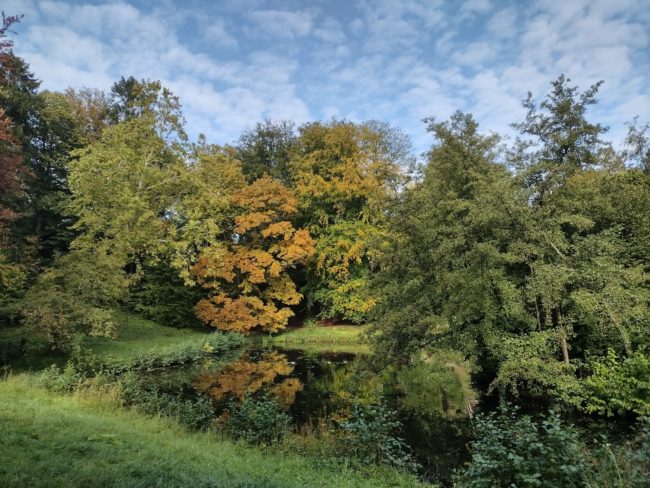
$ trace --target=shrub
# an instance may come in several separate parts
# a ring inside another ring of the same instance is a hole
[[[212,403],[209,399],[202,397],[195,399],[188,399],[162,391],[156,386],[145,386],[133,372],[128,372],[120,379],[122,403],[127,406],[132,406],[142,413],[170,417],[174,418],[182,424],[194,429],[205,429],[214,418],[214,412]]]
[[[63,369],[53,364],[42,372],[39,378],[39,382],[42,387],[48,390],[58,393],[69,393],[74,391],[80,387],[86,378],[84,374],[78,371],[70,361]]]
[[[475,426],[476,440],[471,443],[472,459],[460,476],[460,486],[469,488],[506,487],[571,487],[580,485],[585,471],[585,465],[582,458],[580,445],[576,432],[567,426],[563,425],[557,413],[551,413],[538,422],[526,415],[520,415],[517,409],[504,404],[497,412],[477,416]]]
[[[264,396],[256,398],[247,395],[239,404],[233,400],[229,403],[225,427],[228,433],[235,439],[242,439],[251,444],[257,444],[272,445],[284,439],[289,432],[290,418],[282,409],[278,402],[272,397]]]
[[[594,360],[590,364],[593,371],[592,375],[581,381],[580,393],[577,402],[579,407],[589,413],[595,413],[608,416],[632,413],[640,415],[650,415],[650,357],[645,350],[639,350],[624,358],[620,358],[611,348],[606,357]]]
[[[346,435],[344,437],[343,452],[358,459],[363,463],[377,465],[383,464],[392,466],[398,469],[410,471],[415,471],[417,466],[410,453],[408,446],[398,435],[402,424],[397,420],[396,413],[382,404],[367,405],[359,404],[353,404],[351,417],[346,421],[341,423],[340,427]]]

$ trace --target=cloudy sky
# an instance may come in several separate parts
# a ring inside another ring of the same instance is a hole
[[[509,123],[522,119],[521,103],[528,90],[539,96],[548,90],[550,81],[563,72],[583,88],[601,79],[605,81],[592,117],[611,127],[611,138],[620,141],[625,131],[624,123],[637,115],[650,120],[650,12],[648,0],[546,0],[530,1],[484,0],[320,0],[302,1],[230,0],[216,1],[177,0],[73,1],[2,0],[6,14],[22,13],[26,16],[16,30],[16,53],[26,59],[47,90],[86,86],[107,89],[122,75],[160,80],[181,97],[190,134],[205,133],[211,143],[231,143],[244,130],[264,118],[304,121],[334,117],[355,120],[380,119],[402,128],[412,137],[416,152],[426,149],[430,142],[421,119],[432,115],[441,120],[457,109],[473,112],[485,130],[508,132]]]

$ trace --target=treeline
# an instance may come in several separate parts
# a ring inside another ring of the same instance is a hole
[[[6,17],[3,26],[2,69],[3,171],[3,287],[2,316],[46,335],[52,349],[66,348],[75,333],[112,334],[115,328],[113,310],[124,305],[166,324],[182,326],[198,321],[223,329],[247,333],[254,329],[275,332],[285,327],[290,317],[299,312],[360,323],[366,321],[374,303],[368,291],[369,276],[378,252],[373,244],[386,239],[387,205],[406,180],[401,168],[411,159],[408,138],[384,123],[316,122],[297,127],[290,122],[260,122],[231,146],[216,146],[202,138],[192,143],[184,131],[180,100],[158,82],[123,77],[106,93],[95,89],[67,90],[62,93],[43,91],[26,63],[14,54],[7,35],[16,18]]]
[[[505,394],[560,398],[602,414],[650,413],[648,280],[650,243],[650,148],[645,125],[631,124],[625,150],[616,150],[604,138],[606,128],[587,119],[587,109],[596,102],[598,83],[582,93],[561,75],[539,106],[529,94],[526,118],[515,126],[521,136],[513,142],[481,133],[471,115],[458,112],[447,121],[426,120],[434,143],[423,164],[416,165],[407,136],[381,122],[328,121],[303,124],[263,121],[226,147],[188,139],[179,100],[158,82],[122,77],[108,93],[93,89],[45,92],[27,64],[14,53],[8,32],[17,17],[4,17],[0,37],[0,141],[1,321],[45,335],[52,349],[65,349],[77,333],[107,335],[115,333],[115,308],[125,306],[168,325],[184,326],[199,322],[230,331],[279,331],[295,313],[373,323],[372,334],[379,358],[398,363],[416,362],[431,347],[457,347],[472,357],[492,386]]]

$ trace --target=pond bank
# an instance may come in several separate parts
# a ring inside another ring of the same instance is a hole
[[[326,487],[360,487],[365,486],[388,487],[411,487],[422,486],[413,477],[378,468],[376,473],[357,473],[339,465],[335,470],[316,466],[315,461],[295,456],[280,456],[272,452],[218,439],[214,433],[191,433],[170,420],[149,417],[117,408],[106,399],[56,395],[32,386],[26,376],[11,376],[0,382],[0,446],[4,454],[0,472],[1,485],[7,487],[124,486],[216,486],[225,488]]]

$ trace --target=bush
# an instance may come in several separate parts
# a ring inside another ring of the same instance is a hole
[[[39,382],[42,387],[50,391],[58,393],[71,393],[80,387],[86,379],[85,375],[77,370],[71,362],[68,362],[64,368],[62,369],[55,365],[52,365],[44,370],[39,377]]]
[[[158,387],[145,387],[133,373],[129,372],[124,375],[120,381],[121,387],[121,398],[124,405],[135,407],[139,411],[146,414],[165,416],[174,418],[187,427],[200,430],[206,428],[214,418],[214,413],[212,402],[208,399],[200,396],[197,400],[185,399],[180,396],[160,391]]]
[[[590,365],[593,371],[592,375],[581,381],[580,395],[577,401],[578,407],[589,413],[595,413],[608,416],[632,413],[640,415],[650,415],[650,357],[645,350],[639,350],[624,358],[619,358],[615,352],[610,349],[606,357],[592,361]]]
[[[228,407],[227,417],[225,427],[228,433],[235,439],[242,439],[251,444],[257,444],[272,445],[284,439],[289,432],[290,422],[290,417],[284,412],[279,404],[274,398],[265,396],[257,398],[246,396],[240,404],[232,400]]]
[[[520,415],[517,409],[504,404],[495,412],[477,416],[475,426],[476,440],[471,443],[472,460],[460,476],[460,486],[471,488],[506,487],[565,487],[580,486],[585,472],[585,466],[581,453],[581,448],[576,432],[561,422],[559,417],[555,412],[550,414],[540,421],[533,420],[530,416]]]
[[[397,418],[396,413],[382,404],[369,405],[353,404],[351,417],[346,421],[340,424],[341,428],[345,434],[343,449],[344,453],[356,458],[365,464],[378,465],[382,464],[408,471],[415,471],[417,466],[410,453],[408,446],[398,435],[401,425]]]

